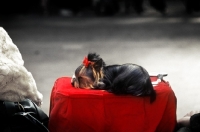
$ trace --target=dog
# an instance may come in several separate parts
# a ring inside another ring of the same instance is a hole
[[[123,95],[144,96],[150,96],[150,101],[151,103],[155,101],[156,97],[156,92],[155,92],[148,73],[143,67],[138,65],[129,63],[121,65],[112,65],[106,66],[105,62],[103,60],[98,54],[94,53],[89,53],[87,57],[84,58],[83,62],[75,71],[75,75],[73,75],[72,80],[71,82],[73,86],[77,88],[92,89],[97,89],[106,90],[115,94],[119,95]]]

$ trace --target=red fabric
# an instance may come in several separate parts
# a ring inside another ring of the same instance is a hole
[[[115,95],[106,91],[102,90],[93,90],[79,89],[72,87],[70,82],[71,78],[67,77],[62,77],[57,80],[52,90],[50,104],[50,113],[49,128],[50,132],[173,132],[176,124],[176,98],[173,91],[170,87],[168,83],[162,82],[153,88],[156,90],[157,97],[155,102],[151,104],[149,97],[122,96]]]

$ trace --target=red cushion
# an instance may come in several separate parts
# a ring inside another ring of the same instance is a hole
[[[49,130],[52,132],[173,132],[176,124],[176,98],[173,91],[167,82],[161,82],[153,88],[156,90],[157,98],[155,102],[151,104],[150,103],[149,97],[137,97],[128,95],[124,96],[115,95],[106,91],[102,90],[94,90],[78,89],[71,86],[71,78],[67,77],[62,77],[57,80],[52,90],[50,104],[50,111]]]

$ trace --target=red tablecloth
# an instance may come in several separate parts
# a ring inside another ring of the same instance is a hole
[[[55,84],[52,90],[50,104],[50,113],[49,128],[50,132],[173,132],[176,124],[176,99],[175,95],[173,91],[170,87],[168,83],[161,82],[153,88],[156,90],[157,98],[155,102],[151,104],[150,103],[149,97],[122,96],[115,95],[106,91],[102,90],[91,90],[79,89],[72,87],[70,82],[71,78],[67,77],[63,77],[56,80]]]

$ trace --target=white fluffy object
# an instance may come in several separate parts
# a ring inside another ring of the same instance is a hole
[[[41,106],[42,102],[43,96],[37,89],[37,87],[34,79],[31,73],[27,71],[27,70],[24,66],[24,62],[20,53],[16,45],[14,44],[9,36],[5,30],[1,27],[0,28],[0,100],[16,101],[21,101],[27,98],[30,99],[34,102],[39,106]]]

